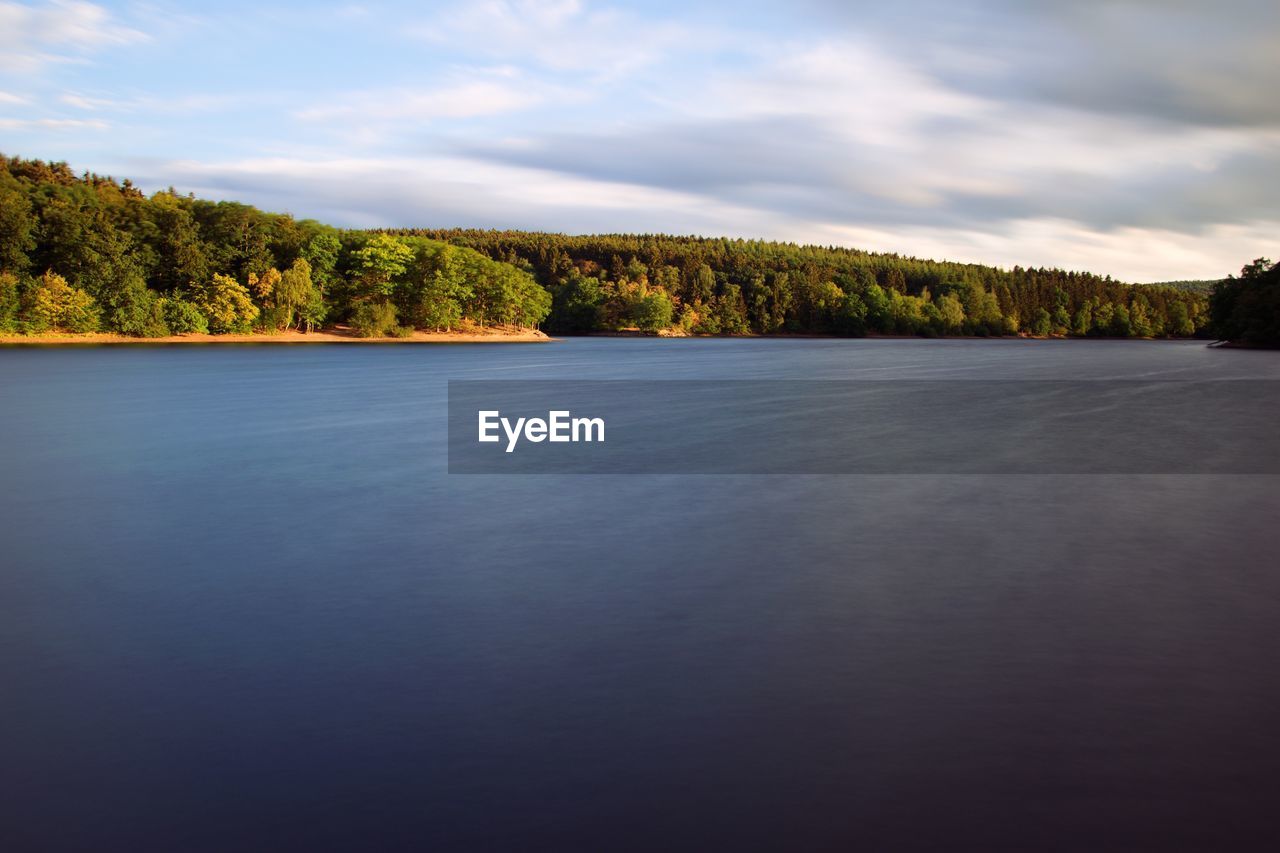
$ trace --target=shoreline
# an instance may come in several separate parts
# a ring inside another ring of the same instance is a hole
[[[1010,335],[999,336],[951,335],[932,338],[916,335],[874,333],[859,337],[795,333],[769,334],[697,335],[649,334],[632,331],[594,332],[556,337],[536,329],[474,328],[444,332],[417,331],[406,337],[360,337],[344,326],[306,333],[294,330],[271,333],[216,334],[192,333],[154,338],[141,338],[106,332],[74,333],[53,332],[30,335],[0,332],[0,348],[37,347],[118,346],[204,346],[208,345],[437,344],[504,343],[547,343],[569,338],[731,339],[784,340],[962,340],[1050,341],[1054,340],[1107,341],[1198,341],[1221,348],[1264,349],[1268,347],[1227,342],[1212,342],[1194,338],[1141,338]]]
[[[760,334],[746,333],[724,334],[681,334],[645,333],[629,330],[616,331],[604,331],[567,335],[563,337],[577,337],[686,339],[827,340],[909,340],[932,341],[956,340],[1025,341],[1180,341],[1209,343],[1208,338],[1184,337],[1140,337],[1055,335],[1041,336],[1026,334],[988,335],[949,335],[927,336],[915,334],[871,333],[859,336],[807,333],[778,333]]]
[[[416,332],[406,337],[360,337],[342,327],[307,333],[292,330],[274,333],[222,334],[191,333],[153,338],[132,337],[113,333],[45,333],[34,335],[0,334],[0,347],[118,346],[177,345],[197,346],[233,344],[237,345],[402,344],[526,343],[542,343],[556,340],[540,330],[514,330],[501,328],[444,332]]]

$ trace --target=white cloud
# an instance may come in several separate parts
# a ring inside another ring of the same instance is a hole
[[[591,8],[581,0],[478,0],[453,7],[439,16],[409,29],[410,34],[448,49],[495,57],[502,61],[529,62],[551,70],[583,72],[600,76],[616,75],[653,63],[688,38],[686,30],[672,23],[648,20],[616,8]]]
[[[441,87],[420,89],[400,88],[352,93],[297,111],[294,116],[305,121],[327,121],[338,120],[362,122],[412,120],[461,119],[495,115],[529,109],[538,105],[557,92],[554,88],[542,84],[510,78],[508,74],[495,75],[491,73],[478,79],[460,80]]]
[[[59,97],[59,101],[63,104],[74,108],[91,111],[114,108],[119,106],[119,102],[109,99],[89,97],[73,93],[65,93]]]
[[[664,118],[578,132],[526,134],[518,145],[478,143],[466,149],[470,156],[588,179],[699,193],[710,210],[723,205],[756,212],[754,219],[768,224],[757,236],[782,236],[801,241],[835,242],[924,255],[935,253],[977,261],[1091,267],[1128,278],[1163,275],[1192,266],[1207,275],[1246,244],[1265,249],[1255,223],[1280,220],[1280,204],[1257,189],[1274,184],[1280,129],[1173,125],[1143,117],[1108,116],[1052,104],[1008,102],[959,90],[862,40],[780,44],[773,58],[742,71],[723,72],[666,92]],[[671,230],[658,211],[636,211],[636,228]],[[727,225],[741,228],[741,215]]]
[[[11,2],[0,2],[0,70],[25,71],[34,70],[50,62],[66,61],[95,48],[133,43],[147,38],[142,32],[115,22],[109,11],[96,4],[74,0],[55,0],[41,5],[30,5]]]
[[[107,122],[96,120],[56,119],[52,118],[32,119],[22,119],[0,118],[0,129],[7,130],[27,130],[38,129],[59,131],[66,130],[106,130],[109,126]]]
[[[150,113],[164,115],[206,113],[249,105],[256,106],[274,106],[282,97],[271,93],[235,94],[195,94],[169,97],[139,96],[124,98],[114,98],[76,92],[64,92],[56,100],[63,105],[75,109],[93,112]]]
[[[883,228],[837,224],[811,224],[801,229],[805,241],[853,246],[874,251],[897,252],[923,257],[1002,266],[1053,267],[1107,274],[1127,282],[1153,282],[1190,279],[1218,279],[1235,272],[1249,259],[1274,253],[1275,237],[1280,223],[1263,221],[1211,226],[1193,233],[1155,228],[1124,227],[1108,230],[1090,228],[1073,221],[1049,218],[1017,220],[995,228]]]
[[[857,23],[842,28],[772,9],[765,27],[746,7],[731,17],[698,5],[650,12],[618,0],[456,0],[423,20],[392,16],[372,5],[309,22],[269,41],[273,67],[310,68],[342,51],[352,73],[300,73],[304,94],[263,87],[240,97],[157,94],[123,88],[85,69],[58,94],[31,100],[55,107],[47,119],[11,118],[3,128],[31,133],[107,126],[79,119],[110,118],[133,136],[112,143],[165,156],[202,155],[209,164],[150,160],[150,180],[353,225],[484,225],[577,231],[659,231],[792,239],[983,262],[1087,268],[1129,279],[1214,276],[1267,249],[1266,236],[1280,230],[1280,202],[1270,190],[1280,178],[1280,125],[1176,120],[1172,110],[1122,110],[1119,96],[1100,109],[1077,97],[1032,97],[1009,81],[1043,43],[1001,33],[999,43],[952,35],[913,14],[949,3],[912,0],[894,15],[893,38],[860,3]],[[84,51],[142,37],[87,2],[22,6],[0,0],[0,44],[22,29],[32,53],[74,59]],[[272,6],[248,23],[223,16],[206,22],[206,37],[266,38],[287,16]],[[195,134],[190,123],[163,120],[164,113],[225,108],[227,119]],[[260,66],[243,62],[223,80],[253,88]],[[34,15],[76,11],[78,26],[37,25]],[[149,177],[100,158],[85,167]],[[146,27],[161,43],[162,15],[145,15]],[[996,21],[1004,0],[989,0],[984,22]],[[1208,97],[1190,83],[1172,80],[1175,91]]]
[[[147,183],[160,187],[172,184],[208,197],[237,199],[354,227],[416,226],[433,227],[465,226],[540,229],[582,233],[625,231],[683,233],[781,239],[1005,266],[1049,266],[1089,270],[1132,282],[1221,277],[1272,247],[1278,223],[1265,221],[1211,226],[1190,234],[1167,229],[1129,227],[1097,229],[1053,217],[1034,217],[981,227],[893,226],[839,222],[781,214],[750,205],[714,202],[696,193],[578,177],[463,158],[297,158],[281,157],[210,163],[175,161],[146,165]]]
[[[709,211],[702,197],[691,193],[612,182],[574,178],[550,172],[453,157],[399,158],[302,158],[278,157],[211,163],[176,161],[143,165],[143,181],[160,187],[172,184],[213,197],[251,199],[278,208],[283,205],[299,216],[327,217],[335,223],[367,227],[390,226],[449,226],[461,224],[579,230],[614,230],[632,227],[638,214],[661,210],[675,229],[711,232],[732,219],[763,226],[766,221],[755,212],[724,205]]]

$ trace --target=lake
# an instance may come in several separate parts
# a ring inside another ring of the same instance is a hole
[[[561,850],[1280,849],[1280,571],[1280,479],[1273,475],[448,475],[445,383],[465,379],[1280,380],[1280,353],[1209,349],[1197,342],[962,340],[677,340],[588,338],[534,345],[126,347],[0,350],[0,848],[9,851]]]

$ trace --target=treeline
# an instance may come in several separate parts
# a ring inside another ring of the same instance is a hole
[[[528,266],[554,297],[546,328],[558,334],[635,328],[651,331],[672,327],[696,334],[824,334],[993,335],[1016,334],[1138,337],[1195,335],[1207,324],[1206,295],[1194,291],[1122,283],[1107,277],[1050,269],[999,269],[981,265],[934,261],[841,248],[746,240],[647,235],[570,236],[544,233],[452,229],[395,231],[389,233],[426,237],[473,249],[502,262]]]
[[[1280,263],[1273,263],[1265,258],[1260,258],[1243,268],[1239,277],[1231,276],[1215,285],[1210,300],[1213,333],[1220,339],[1252,346],[1280,347]]]
[[[346,323],[365,336],[405,335],[416,329],[447,330],[462,323],[531,327],[545,320],[552,300],[527,269],[499,262],[477,252],[422,237],[399,237],[341,230],[317,222],[262,212],[249,205],[201,200],[169,190],[146,197],[129,182],[87,173],[77,176],[66,164],[0,157],[0,332],[108,331],[146,338],[191,332],[231,333],[309,330],[327,323]]]
[[[631,329],[707,334],[815,334],[1193,336],[1208,323],[1207,297],[1194,290],[1127,284],[1085,273],[1016,267],[1012,270],[790,243],[648,235],[571,236],[524,232],[463,230],[351,231],[231,202],[213,202],[167,190],[146,197],[130,181],[73,172],[66,164],[0,157],[0,331],[103,330],[144,337],[204,330],[215,333],[301,329],[345,323],[366,336],[400,335],[416,329],[447,330],[461,324],[535,326],[566,334]]]
[[[1175,281],[1152,282],[1150,286],[1184,290],[1207,294],[1213,290],[1214,286],[1218,284],[1218,280],[1179,280]]]

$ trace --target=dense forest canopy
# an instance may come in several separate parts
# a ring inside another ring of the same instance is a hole
[[[1205,295],[1184,289],[1128,284],[1091,274],[1050,269],[999,268],[864,252],[852,249],[736,239],[635,235],[570,236],[540,233],[451,229],[398,231],[391,233],[427,237],[474,249],[496,260],[528,266],[555,297],[546,327],[556,333],[632,327],[653,328],[671,324],[693,333],[948,334],[1016,334],[1099,336],[1192,336],[1207,323]]]
[[[344,322],[365,336],[399,335],[419,329],[447,330],[461,323],[531,327],[546,319],[552,298],[525,269],[495,261],[475,251],[428,239],[340,230],[317,222],[263,212],[242,203],[205,201],[169,190],[145,196],[131,184],[91,174],[75,175],[66,164],[0,157],[0,331],[109,331],[145,337],[192,332],[224,333],[314,328],[326,323]]]
[[[1221,339],[1256,346],[1280,346],[1280,263],[1274,264],[1265,258],[1260,258],[1243,268],[1239,277],[1232,276],[1216,285],[1210,299],[1210,309],[1214,333]]]
[[[66,164],[0,157],[0,331],[105,330],[144,337],[172,333],[270,331],[344,322],[365,335],[405,334],[415,329],[446,330],[463,323],[546,328],[559,334],[619,330],[703,334],[819,334],[1193,336],[1208,324],[1207,298],[1197,290],[1123,283],[1086,273],[941,262],[841,248],[746,240],[650,235],[571,236],[526,232],[461,230],[348,231],[232,202],[205,201],[167,189],[147,197],[128,181],[73,172]]]
[[[1197,292],[1206,294],[1210,293],[1216,284],[1218,284],[1218,280],[1179,280],[1175,281],[1152,282],[1150,286],[1159,287],[1163,287]]]

